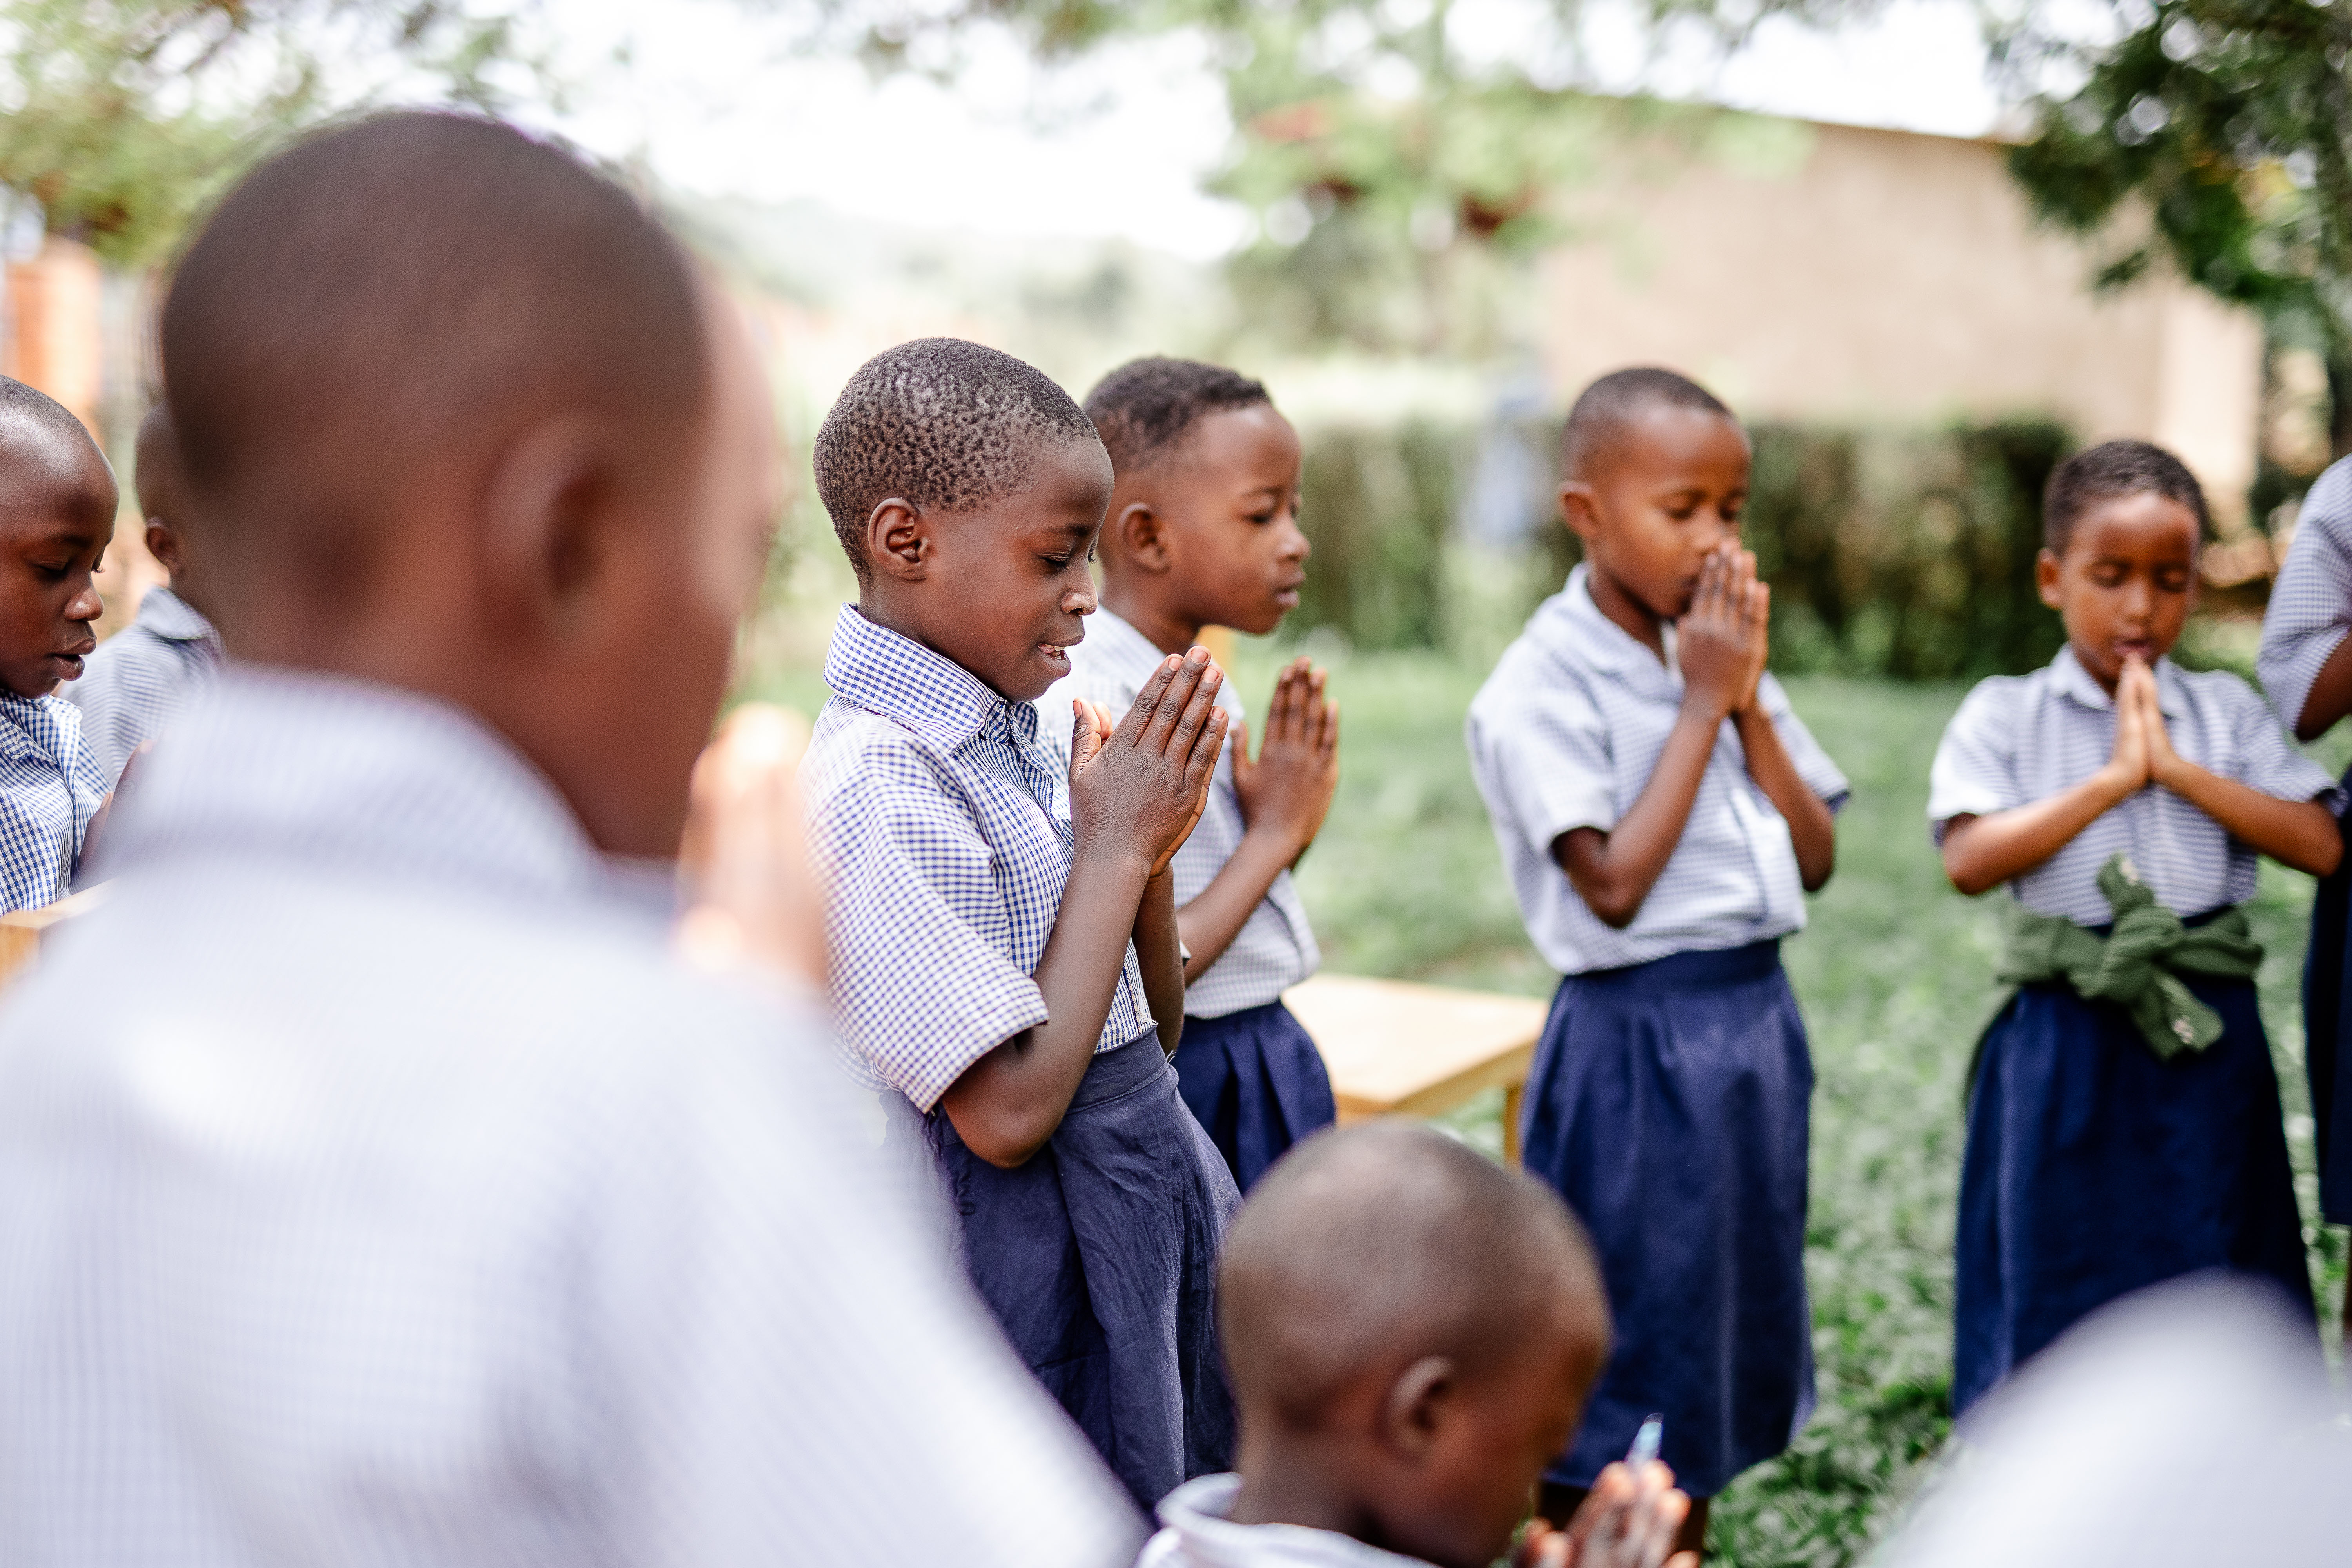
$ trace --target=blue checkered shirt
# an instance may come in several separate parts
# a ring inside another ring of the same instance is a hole
[[[1802,882],[1787,822],[1749,774],[1734,722],[1724,721],[1677,847],[1632,922],[1612,929],[1587,907],[1552,855],[1553,843],[1577,826],[1612,830],[1645,789],[1678,718],[1685,690],[1668,630],[1666,662],[1605,616],[1594,604],[1580,564],[1562,590],[1540,605],[1472,702],[1466,727],[1472,766],[1532,941],[1562,974],[1624,967],[1681,952],[1722,950],[1794,932],[1806,923]],[[1767,674],[1758,697],[1804,784],[1836,809],[1849,794],[1845,778],[1794,714],[1779,682]]]
[[[110,788],[138,745],[158,734],[188,698],[215,677],[224,657],[221,637],[205,617],[166,587],[149,590],[132,625],[115,633],[88,658],[82,677],[60,689],[60,694],[80,710],[85,734]]]
[[[2265,615],[2258,662],[2260,679],[2273,707],[2291,730],[2297,723],[2318,672],[2352,628],[2352,458],[2345,458],[2326,469],[2307,491],[2299,510],[2293,542],[2272,592]]]
[[[2112,756],[2116,721],[2115,703],[2066,647],[2049,665],[2022,677],[1990,677],[1975,686],[1948,723],[1931,766],[1928,816],[1937,844],[1954,816],[1999,813],[2042,799],[2085,780]],[[2096,884],[2097,871],[2111,855],[2123,852],[2162,904],[2185,917],[2246,900],[2256,890],[2257,854],[2186,799],[2151,784],[2101,815],[2050,859],[2011,882],[2014,896],[2030,909],[2090,927],[2110,923],[2114,914]],[[2154,668],[2169,742],[2184,760],[2282,800],[2323,800],[2335,811],[2343,807],[2330,775],[2293,746],[2269,705],[2238,676],[2223,671],[2188,673],[2163,658]]]
[[[819,716],[803,772],[814,844],[830,883],[834,994],[840,1030],[866,1071],[926,1112],[986,1052],[1049,1016],[1033,974],[1055,926],[1074,850],[1065,775],[1038,738],[1034,706],[1007,700],[954,662],[843,606],[824,669],[833,695]],[[1131,942],[1097,1051],[1126,1045],[1155,1028]]]
[[[0,1563],[16,1568],[173,1563],[177,1568],[515,1568],[519,1565],[925,1564],[1087,1568],[1130,1561],[1139,1532],[1129,1506],[1079,1434],[1013,1355],[943,1247],[936,1184],[892,1165],[869,1134],[874,1103],[840,1079],[817,998],[697,973],[671,953],[669,877],[607,860],[540,772],[475,717],[448,704],[356,680],[232,667],[197,702],[121,805],[110,900],[58,931],[0,1009]]]
[[[82,734],[79,711],[55,695],[31,699],[0,692],[0,912],[43,908],[68,893],[89,824],[108,794],[109,782]]]
[[[1185,1012],[1192,1016],[1213,1018],[1276,1001],[1286,990],[1316,973],[1321,955],[1290,872],[1283,870],[1215,963],[1185,988]],[[1072,743],[1074,696],[1101,704],[1123,717],[1166,656],[1130,624],[1106,609],[1087,617],[1086,639],[1072,652],[1073,671],[1037,701],[1041,731],[1066,760]],[[1245,826],[1233,774],[1234,741],[1230,737],[1218,761],[1211,795],[1200,820],[1172,863],[1175,898],[1180,907],[1200,897],[1240,846]],[[1235,727],[1246,716],[1231,679],[1221,684],[1215,699]]]

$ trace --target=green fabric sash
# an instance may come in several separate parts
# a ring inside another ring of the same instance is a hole
[[[2222,1019],[2191,993],[2183,978],[2242,979],[2253,977],[2263,958],[2262,947],[2251,939],[2243,909],[2232,907],[2201,927],[2187,929],[2179,916],[2157,902],[2126,858],[2117,853],[2103,865],[2096,881],[2116,914],[2112,934],[2104,939],[2070,921],[2013,905],[1997,973],[1998,980],[2011,988],[2063,979],[2085,1000],[2108,1002],[2124,1008],[2158,1058],[2209,1047],[2224,1032]]]

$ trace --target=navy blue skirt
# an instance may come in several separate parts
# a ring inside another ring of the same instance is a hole
[[[2120,1007],[2086,1001],[2063,984],[2024,986],[1989,1026],[1972,1086],[1958,1209],[1953,1405],[1962,1411],[2084,1316],[2128,1292],[2183,1275],[2221,1268],[2273,1280],[2307,1316],[2313,1302],[2269,1046],[2251,981],[2190,981],[2191,990],[2225,1020],[2225,1033],[2206,1050],[2158,1058]]]
[[[1292,1143],[1336,1121],[1336,1106],[1326,1068],[1309,1035],[1279,999],[1213,1019],[1187,1016],[1174,1062],[1183,1100],[1218,1149],[1244,1193]]]
[[[2352,1137],[2338,1137],[2338,1130],[2352,1131],[2352,1009],[2347,1006],[2346,973],[2352,969],[2352,856],[2315,889],[2304,978],[2305,1061],[2314,1118],[2322,1216],[2329,1223],[2352,1226]],[[2352,772],[2344,782],[2352,789]]]
[[[925,1128],[960,1221],[960,1254],[971,1279],[1021,1357],[1085,1433],[1146,1513],[1183,1480],[1231,1468],[1236,1420],[1217,1344],[1213,1290],[1218,1248],[1240,1197],[1222,1160],[1182,1102],[1155,1034],[1095,1058],[1050,1143],[1018,1169],[1002,1170],[969,1152],[943,1112],[933,1111]]]
[[[1564,978],[1534,1061],[1526,1103],[1525,1167],[1552,1183],[1589,1228],[1600,1256],[1616,1331],[1612,1357],[1570,1447],[1546,1470],[1548,1481],[1589,1488],[1605,1465],[1622,1457],[1645,1415],[1664,1415],[1663,1455],[1693,1497],[1714,1496],[1742,1470],[1782,1451],[1814,1406],[1811,1321],[1803,1272],[1811,1066],[1803,1026],[1779,961],[1776,941],[1730,950],[1679,953],[1642,965]]]

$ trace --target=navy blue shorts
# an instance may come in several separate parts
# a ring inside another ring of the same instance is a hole
[[[1213,1142],[1244,1193],[1294,1142],[1335,1121],[1335,1104],[1327,1069],[1310,1037],[1279,999],[1213,1019],[1187,1016],[1174,1061],[1183,1100]]]
[[[1152,1033],[1094,1058],[1062,1122],[1045,1147],[1018,1169],[1002,1170],[969,1152],[941,1110],[929,1116],[925,1130],[959,1220],[960,1253],[969,1274],[1016,1352],[1091,1441],[1147,1515],[1163,1495],[1192,1477],[1230,1469],[1236,1421],[1218,1349],[1214,1310],[1215,1267],[1223,1232],[1241,1200],[1223,1163],[1178,1095],[1177,1079]]]
[[[1530,1073],[1523,1147],[1526,1168],[1553,1184],[1591,1231],[1603,1270],[1616,1333],[1612,1355],[1570,1448],[1545,1473],[1549,1482],[1589,1488],[1605,1465],[1622,1457],[1646,1414],[1664,1415],[1663,1456],[1693,1497],[1712,1497],[1745,1468],[1781,1452],[1814,1406],[1810,1313],[1803,1272],[1811,1067],[1805,1031],[1771,941],[1729,950],[1679,953],[1631,968],[1566,977],[1559,986]]]

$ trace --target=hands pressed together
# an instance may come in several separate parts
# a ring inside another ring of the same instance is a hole
[[[1257,756],[1250,757],[1246,721],[1237,731],[1234,777],[1245,830],[1272,835],[1281,842],[1284,865],[1294,864],[1316,837],[1331,805],[1339,779],[1339,710],[1337,701],[1326,696],[1326,674],[1301,657],[1281,670],[1275,686]]]
[[[1583,1504],[1562,1530],[1539,1518],[1532,1521],[1511,1553],[1509,1568],[1698,1568],[1695,1552],[1670,1554],[1691,1506],[1688,1496],[1674,1486],[1673,1471],[1660,1460],[1643,1464],[1639,1477],[1623,1462],[1612,1463],[1601,1472]]]
[[[1717,720],[1752,710],[1769,652],[1769,585],[1758,579],[1754,553],[1727,543],[1706,556],[1690,609],[1675,620],[1675,650],[1685,683],[1685,703],[1701,707]]]
[[[1145,861],[1153,879],[1163,875],[1202,814],[1227,726],[1226,715],[1213,700],[1224,678],[1204,649],[1196,647],[1181,658],[1169,656],[1146,683],[1130,710],[1114,725],[1106,708],[1078,700],[1070,767],[1071,816],[1082,856],[1131,854]]]
[[[2114,749],[2103,773],[2119,798],[2151,783],[2173,787],[2186,764],[2173,749],[2164,721],[2156,679],[2148,665],[2136,658],[2126,660],[2114,694],[2117,720]]]
[[[826,973],[823,899],[810,862],[797,770],[811,733],[802,717],[778,706],[754,703],[734,709],[697,762],[692,777],[689,816],[680,847],[679,865],[689,903],[679,927],[678,944],[689,961],[717,968],[747,963],[821,985]]]

